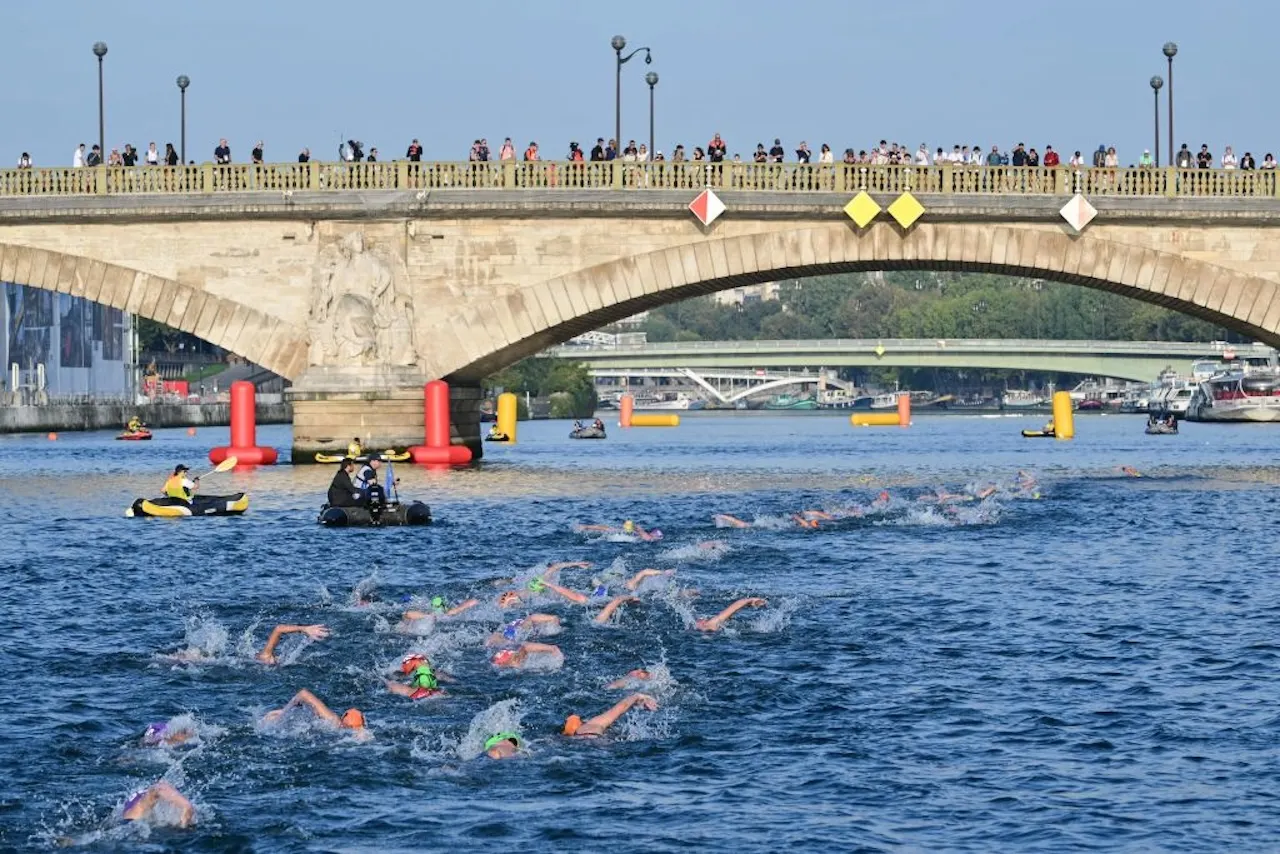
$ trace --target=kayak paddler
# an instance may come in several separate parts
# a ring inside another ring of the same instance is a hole
[[[199,476],[193,480],[187,477],[187,473],[191,470],[185,464],[178,464],[174,469],[173,473],[165,483],[163,491],[165,496],[190,503],[194,494],[199,489]]]

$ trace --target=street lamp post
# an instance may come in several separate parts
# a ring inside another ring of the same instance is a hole
[[[616,54],[616,86],[615,109],[615,153],[622,147],[621,134],[621,74],[622,66],[638,53],[644,50],[646,64],[651,64],[652,60],[650,49],[646,47],[637,48],[625,57],[621,54],[627,43],[625,37],[616,34],[611,40],[611,45]]]
[[[654,157],[656,152],[655,141],[654,100],[654,91],[656,86],[659,81],[659,76],[656,72],[650,71],[645,76],[645,80],[648,85],[650,90],[649,109],[649,154],[650,158]]]
[[[98,61],[99,105],[99,151],[102,163],[106,164],[105,133],[104,108],[104,91],[103,60],[108,51],[108,47],[105,42],[94,42],[92,50]]]
[[[1173,96],[1173,60],[1178,50],[1177,44],[1171,41],[1165,43],[1162,50],[1168,61],[1168,72],[1167,76],[1168,84],[1168,104],[1167,108],[1168,116],[1168,144],[1169,166],[1175,165],[1175,158]]]
[[[180,91],[180,161],[180,165],[186,165],[185,146],[185,93],[190,83],[189,77],[185,75],[181,75],[176,79],[176,83]]]
[[[1155,143],[1153,164],[1157,166],[1160,161],[1160,141],[1159,102],[1159,92],[1164,84],[1163,80],[1158,74],[1150,79],[1150,85],[1153,91],[1154,101],[1154,137]],[[1172,141],[1169,146],[1172,147]]]

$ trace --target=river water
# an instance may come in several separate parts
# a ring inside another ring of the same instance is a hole
[[[428,529],[326,530],[313,521],[331,469],[287,466],[206,477],[205,492],[250,491],[246,517],[178,521],[122,518],[133,497],[155,494],[174,463],[198,464],[226,430],[158,431],[155,441],[124,446],[105,434],[0,437],[4,584],[0,589],[0,767],[0,851],[78,845],[94,850],[305,851],[356,850],[869,850],[1270,850],[1280,832],[1280,729],[1277,429],[1187,424],[1180,436],[1145,437],[1140,417],[1078,417],[1075,442],[1022,440],[1032,418],[918,416],[913,428],[851,429],[842,417],[693,415],[678,430],[613,430],[607,442],[570,442],[565,422],[522,423],[519,445],[493,448],[476,470],[438,472],[398,466],[401,493],[430,502],[438,522]],[[531,672],[501,672],[489,664],[484,638],[524,609],[500,612],[494,578],[526,579],[549,561],[592,561],[561,573],[564,586],[588,592],[650,566],[676,573],[647,583],[607,627],[591,622],[603,598],[582,607],[543,593],[530,607],[561,616],[562,667]],[[194,801],[199,823],[186,832],[118,820],[126,797],[163,777]],[[658,710],[632,709],[600,740],[569,739],[558,733],[567,714],[596,715],[627,693],[605,685],[642,666]],[[361,707],[375,738],[365,743],[296,712],[271,725],[260,718],[305,686],[338,710]],[[448,696],[415,703],[384,689],[406,651],[422,650],[455,679]],[[421,621],[414,636],[397,630],[401,610],[437,595],[486,603],[453,620]],[[282,641],[275,668],[252,659],[276,623],[326,624],[330,638]],[[575,530],[575,523],[620,524],[625,518],[664,531],[659,543]],[[692,626],[742,595],[767,598],[711,635]],[[181,747],[142,747],[142,729],[157,720],[198,733]],[[497,762],[480,754],[485,737],[516,730],[527,742],[518,758]],[[789,514],[815,508],[847,514],[813,529],[792,524]],[[991,498],[940,505],[919,498],[997,486]],[[258,441],[287,448],[288,428],[263,428]],[[754,522],[750,529],[716,528],[716,512]]]

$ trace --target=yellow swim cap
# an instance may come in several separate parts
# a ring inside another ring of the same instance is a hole
[[[628,533],[634,532],[635,525],[632,520],[626,520],[623,526],[623,530]]]

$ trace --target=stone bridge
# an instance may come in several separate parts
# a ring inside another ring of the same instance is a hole
[[[293,381],[295,455],[299,460],[358,435],[375,446],[407,445],[422,439],[421,383],[444,377],[454,386],[455,439],[479,450],[478,407],[482,377],[521,358],[644,309],[729,287],[816,274],[906,269],[983,271],[1056,280],[1118,293],[1198,316],[1271,345],[1280,345],[1280,193],[1273,173],[1205,170],[1119,170],[758,166],[752,164],[508,164],[319,164],[264,166],[0,171],[0,280],[74,294],[169,324],[270,368]],[[715,187],[728,210],[707,227],[687,207],[704,186]],[[1069,225],[1060,211],[1078,193],[1097,210],[1096,220]]]

